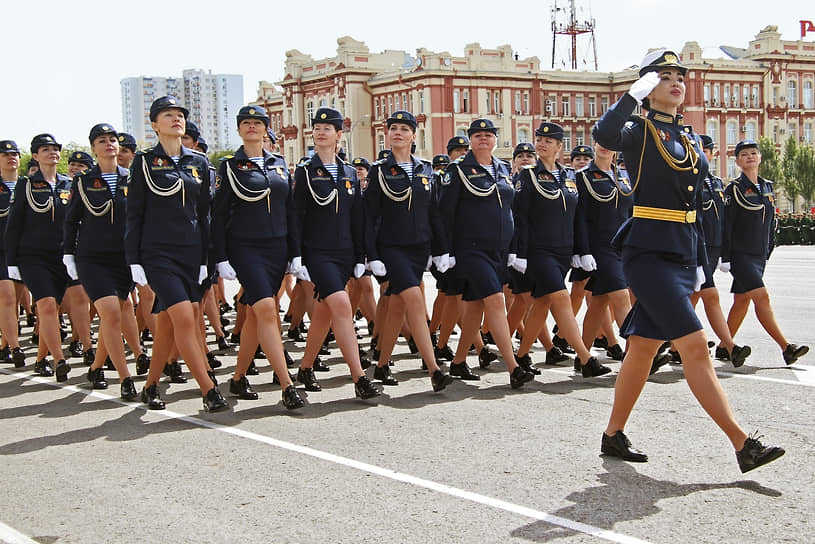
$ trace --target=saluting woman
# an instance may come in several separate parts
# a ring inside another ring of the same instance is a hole
[[[361,193],[355,169],[336,155],[342,135],[343,115],[333,108],[319,108],[312,120],[312,133],[316,153],[296,167],[294,196],[297,213],[297,233],[300,240],[302,258],[295,256],[290,267],[299,277],[313,282],[315,303],[302,362],[296,378],[310,391],[322,390],[313,371],[315,361],[330,327],[351,373],[357,397],[365,399],[379,396],[379,392],[365,375],[361,366],[351,306],[345,286],[351,276],[360,277],[364,272],[363,210]]]
[[[225,279],[238,279],[244,290],[242,301],[248,305],[246,320],[242,330],[241,341],[258,340],[281,385],[284,406],[288,409],[298,409],[304,405],[288,374],[278,322],[277,295],[290,258],[299,255],[299,247],[295,237],[296,231],[290,175],[283,157],[264,150],[263,142],[270,120],[262,107],[249,105],[241,108],[237,116],[237,128],[243,144],[233,156],[225,157],[218,169],[212,223],[213,255],[219,275]],[[258,398],[245,376],[252,358],[240,359],[230,383],[230,392],[244,399],[252,400]],[[255,328],[257,334],[249,334],[249,328]],[[256,346],[249,346],[254,354]]]
[[[17,182],[6,229],[5,243],[8,274],[11,279],[22,280],[29,289],[37,309],[40,341],[34,371],[41,376],[56,376],[57,381],[66,381],[70,370],[62,351],[57,308],[62,301],[70,279],[62,262],[63,225],[65,213],[71,197],[69,177],[56,173],[62,147],[51,134],[39,134],[32,139],[31,146],[32,157],[39,163],[39,170],[28,179],[24,178]],[[49,351],[57,364],[55,369],[46,358]]]
[[[173,96],[165,96],[153,101],[150,110],[151,125],[160,142],[151,149],[138,153],[132,164],[128,187],[125,249],[133,280],[140,284],[149,284],[156,295],[153,312],[158,312],[151,364],[141,398],[152,409],[164,409],[157,385],[174,342],[200,388],[206,410],[213,411],[228,408],[227,403],[217,388],[200,342],[196,313],[202,295],[201,284],[207,277],[209,193],[209,164],[205,156],[182,146],[181,142],[188,113]]]
[[[574,364],[584,377],[600,376],[611,371],[599,363],[580,340],[580,333],[572,308],[565,281],[575,250],[575,216],[578,203],[578,193],[573,170],[562,165],[557,160],[562,151],[563,128],[557,123],[543,122],[535,132],[535,146],[538,156],[536,164],[525,167],[520,174],[521,189],[516,196],[515,204],[517,257],[510,259],[512,267],[529,278],[533,300],[518,354],[518,363],[531,372],[540,373],[532,364],[528,351],[545,325],[547,314],[551,312],[558,326],[558,332],[577,352]]]
[[[126,219],[126,198],[128,170],[117,165],[117,157],[119,149],[118,134],[110,124],[102,123],[92,127],[89,137],[91,149],[98,161],[95,165],[76,176],[71,185],[72,198],[66,213],[63,249],[63,261],[71,279],[79,279],[100,317],[100,333],[97,351],[87,377],[95,389],[107,389],[107,383],[104,376],[103,365],[108,356],[119,375],[121,382],[121,398],[128,401],[137,399],[138,394],[127,367],[122,339],[123,323],[127,322],[133,327],[132,334],[138,339],[132,307],[128,302],[133,284],[123,248]],[[137,341],[131,348],[138,359],[137,366],[146,366],[148,362]]]
[[[388,275],[388,294],[390,299],[384,325],[377,344],[381,354],[373,376],[386,385],[397,385],[398,381],[391,374],[389,363],[393,347],[405,317],[414,341],[429,373],[434,391],[440,391],[452,382],[451,378],[439,369],[435,359],[426,316],[425,298],[420,286],[424,272],[432,255],[442,273],[449,267],[449,254],[440,216],[432,194],[433,169],[430,163],[419,159],[411,154],[411,148],[416,136],[417,121],[409,111],[396,111],[386,120],[391,151],[386,158],[372,165],[365,201],[369,228],[366,238],[367,253],[370,267],[378,276]]]
[[[454,264],[455,276],[462,282],[464,306],[461,334],[453,362],[450,367],[450,375],[466,380],[480,380],[479,376],[472,372],[466,362],[467,352],[479,336],[482,314],[504,360],[510,375],[511,388],[517,388],[534,379],[534,375],[516,363],[506,317],[502,283],[506,271],[508,250],[514,234],[512,208],[515,191],[511,184],[510,173],[505,163],[491,155],[497,143],[497,129],[489,119],[475,119],[468,130],[472,150],[449,165],[444,177],[439,206]]]
[[[672,341],[680,353],[687,382],[700,404],[728,437],[737,453],[737,460],[743,473],[784,455],[783,448],[763,445],[756,437],[747,435],[734,419],[726,396],[714,372],[704,332],[690,300],[691,293],[698,290],[704,279],[701,263],[706,259],[703,236],[696,215],[701,206],[701,185],[709,167],[690,128],[683,125],[677,111],[684,100],[686,68],[681,65],[676,54],[666,50],[657,50],[647,55],[641,65],[640,78],[598,122],[594,129],[594,139],[605,148],[624,152],[627,169],[633,182],[633,216],[619,230],[613,242],[622,249],[623,271],[636,300],[623,325],[621,334],[628,337],[628,350],[616,382],[614,404],[601,444],[602,453],[635,462],[647,462],[647,454],[633,448],[622,430],[648,377],[653,359],[663,341]],[[628,122],[639,102],[649,111],[647,117]]]

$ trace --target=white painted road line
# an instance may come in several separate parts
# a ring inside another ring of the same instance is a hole
[[[5,544],[37,544],[35,541],[4,523],[0,522],[0,543]]]
[[[648,541],[596,527],[509,502],[443,484],[315,449],[272,438],[256,433],[226,426],[168,410],[149,411],[154,415],[176,420],[243,438],[312,457],[411,485],[469,501],[548,523],[613,542],[624,544],[648,544]],[[64,387],[51,379],[0,369],[1,373],[96,398],[147,411],[146,407],[140,403],[127,403],[117,397],[72,385]],[[29,539],[18,542],[28,544],[34,542]]]

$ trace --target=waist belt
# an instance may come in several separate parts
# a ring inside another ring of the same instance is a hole
[[[696,222],[697,210],[687,211],[677,210],[643,206],[633,206],[633,217],[682,223],[692,223]]]

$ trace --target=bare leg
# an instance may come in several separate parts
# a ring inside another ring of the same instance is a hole
[[[616,381],[613,407],[605,433],[610,436],[623,429],[648,378],[653,359],[662,341],[654,339],[650,339],[633,335],[628,338],[628,351],[624,359]]]

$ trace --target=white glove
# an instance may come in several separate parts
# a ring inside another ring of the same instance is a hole
[[[511,253],[509,253],[507,259],[507,267],[512,267],[517,258],[517,254]]]
[[[208,270],[206,265],[200,265],[199,267],[199,271],[198,284],[202,284],[209,275]]]
[[[218,272],[219,276],[226,280],[236,280],[236,272],[229,262],[230,261],[222,261],[217,263],[216,264],[216,269]]]
[[[131,264],[130,267],[132,280],[137,284],[141,286],[145,286],[148,284],[145,271],[141,264]]]
[[[577,268],[581,268],[581,264],[580,257],[579,255],[573,255],[571,258],[571,267],[577,269]]]
[[[593,271],[597,269],[597,264],[593,256],[589,254],[590,255],[586,255],[580,256],[580,267],[586,271]]]
[[[19,270],[17,266],[8,266],[7,269],[8,275],[10,279],[19,280],[17,281],[22,281],[21,276]]]
[[[381,277],[386,275],[387,271],[384,263],[380,260],[375,260],[369,262],[368,266],[372,273],[377,276]]]
[[[439,272],[443,273],[451,267],[450,262],[451,258],[447,252],[441,256],[433,257],[433,262]]]
[[[521,274],[525,274],[527,267],[527,259],[523,258],[516,258],[511,266],[517,271],[521,273]]]
[[[300,266],[297,270],[292,272],[297,278],[306,281],[310,282],[311,280],[306,266]]]
[[[650,93],[660,82],[660,75],[656,72],[652,71],[647,73],[639,79],[633,83],[628,92],[641,106],[642,100],[647,97]]]
[[[299,256],[293,258],[289,264],[287,268],[287,272],[293,274],[297,276],[298,272],[302,266],[302,260]]]
[[[66,254],[67,255],[63,255],[62,261],[66,269],[68,276],[73,280],[78,280],[78,274],[76,266],[75,256]]]
[[[449,259],[449,264],[448,271],[456,266],[456,260],[454,256],[450,256]]]
[[[697,265],[696,270],[696,277],[694,287],[694,292],[699,291],[702,285],[705,281],[705,275],[703,267]]]
[[[365,271],[365,264],[362,263],[358,263],[354,265],[354,269],[353,273],[355,278],[357,279],[361,277],[364,273]]]
[[[433,259],[432,256],[429,256],[427,261],[425,270],[428,271],[429,271],[433,263]]]
[[[725,273],[730,273],[731,266],[731,262],[721,262],[721,258],[718,266],[719,270]]]

